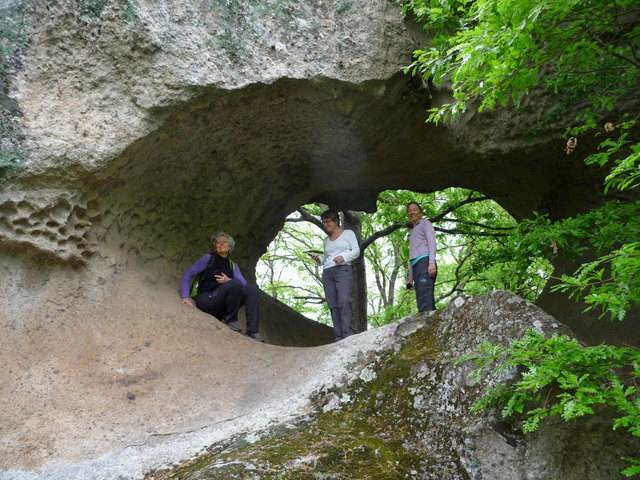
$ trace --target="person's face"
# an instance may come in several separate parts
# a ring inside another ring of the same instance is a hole
[[[231,246],[229,240],[226,236],[221,236],[216,240],[215,245],[215,252],[221,255],[227,255],[231,249]]]
[[[329,218],[321,219],[326,231],[330,234],[334,232],[336,230],[338,226],[338,222],[335,221]]]
[[[410,204],[407,208],[407,215],[409,218],[414,224],[418,222],[422,216],[422,212],[421,212],[419,207],[415,204]]]

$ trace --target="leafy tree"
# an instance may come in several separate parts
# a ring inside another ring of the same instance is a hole
[[[257,269],[258,283],[265,292],[306,316],[328,323],[329,313],[325,301],[321,281],[321,268],[308,258],[306,251],[318,248],[320,235],[301,224],[290,219],[269,246],[267,251],[261,258]]]
[[[422,75],[437,83],[450,78],[454,101],[432,109],[429,120],[435,122],[452,120],[474,103],[479,111],[509,104],[519,107],[526,95],[536,87],[562,94],[563,105],[555,114],[567,117],[567,124],[582,121],[582,125],[567,129],[568,141],[567,154],[575,151],[578,136],[598,132],[612,135],[601,143],[599,150],[586,158],[586,164],[613,165],[605,184],[605,190],[636,188],[640,175],[640,144],[632,141],[631,133],[638,119],[627,113],[598,127],[598,121],[615,108],[637,99],[640,82],[640,7],[637,1],[625,0],[606,1],[602,0],[478,0],[470,3],[453,0],[399,0],[405,14],[410,12],[418,18],[433,37],[429,47],[415,51],[415,60],[409,70]],[[573,276],[564,276],[557,290],[571,292],[574,296],[588,289],[586,300],[593,306],[598,305],[620,320],[632,303],[638,304],[637,288],[624,288],[640,269],[637,243],[627,239],[619,249],[583,267]],[[608,235],[592,228],[582,238]],[[572,222],[564,221],[558,227],[569,231]],[[623,297],[620,301],[611,294],[618,290]],[[640,215],[639,204],[634,204],[635,216]],[[607,210],[612,211],[619,204],[611,204]],[[621,240],[609,234],[610,242]],[[586,216],[575,220],[585,222]]]
[[[512,102],[517,108],[534,88],[541,87],[565,95],[565,108],[570,112],[578,112],[579,118],[592,120],[603,110],[611,110],[624,96],[637,94],[640,44],[640,28],[638,24],[638,3],[634,0],[477,0],[470,2],[455,0],[399,0],[405,14],[412,12],[432,36],[429,46],[415,52],[415,61],[410,69],[440,84],[446,77],[452,82],[453,102],[433,109],[430,121],[448,120],[465,111],[470,102],[476,102],[479,111]]]
[[[439,269],[436,297],[441,307],[458,293],[485,293],[491,289],[512,287],[517,291],[527,291],[527,297],[534,301],[542,289],[525,287],[537,274],[540,285],[545,281],[551,268],[541,260],[541,267],[529,274],[520,274],[513,278],[515,265],[509,260],[495,263],[481,271],[473,266],[472,260],[496,239],[508,238],[515,226],[515,221],[493,201],[475,192],[453,188],[442,192],[422,194],[406,191],[386,191],[379,195],[377,211],[373,214],[341,213],[350,221],[343,226],[355,229],[362,253],[360,260],[364,269],[355,275],[360,277],[360,287],[367,290],[363,293],[354,286],[354,300],[359,296],[365,306],[354,310],[354,320],[360,316],[361,323],[354,323],[354,331],[364,331],[367,325],[380,326],[415,312],[415,294],[405,290],[408,262],[408,237],[411,225],[406,216],[406,204],[410,201],[417,201],[423,205],[425,216],[431,219],[437,232]],[[308,250],[321,248],[322,240],[326,235],[318,216],[325,207],[316,205],[306,205],[288,218],[283,230],[273,243],[259,265],[259,281],[263,289],[302,312],[299,303],[305,300],[314,303],[324,301],[319,271],[310,271],[310,265],[315,266],[304,252]],[[330,324],[329,311],[307,306],[305,312]],[[284,264],[298,272],[297,281],[281,281]]]
[[[567,154],[575,154],[581,135],[606,135],[596,152],[586,152],[584,162],[612,168],[605,181],[605,191],[637,188],[640,177],[640,144],[633,139],[638,119],[637,111],[628,109],[637,102],[640,83],[640,5],[634,0],[475,0],[469,3],[456,0],[399,0],[405,14],[410,13],[423,22],[432,39],[429,46],[415,52],[415,61],[407,70],[437,84],[449,80],[454,101],[431,109],[429,122],[452,121],[471,106],[479,111],[500,106],[523,107],[523,99],[536,88],[559,94],[560,106],[540,123],[563,118],[567,126]],[[554,337],[547,340],[531,332],[508,347],[484,345],[473,356],[483,369],[499,358],[503,362],[498,371],[511,365],[523,368],[521,381],[491,389],[478,407],[504,405],[503,415],[524,412],[523,432],[535,430],[541,419],[558,413],[566,420],[595,412],[598,404],[614,405],[621,414],[613,428],[623,427],[640,437],[640,409],[636,388],[629,383],[640,375],[636,350],[609,346],[581,347],[565,338]],[[638,223],[640,203],[609,202],[589,213],[554,223],[542,215],[523,223],[502,248],[493,248],[478,256],[474,264],[480,271],[487,263],[503,256],[525,267],[529,258],[559,254],[579,259],[588,249],[601,257],[583,265],[572,275],[564,275],[555,289],[584,299],[589,309],[598,307],[612,318],[623,319],[630,306],[640,304],[640,249]],[[560,388],[550,403],[541,396],[542,388]],[[640,473],[640,460],[629,459],[633,465],[622,473],[629,475]],[[629,379],[621,378],[613,373],[616,367],[633,373]]]
[[[554,334],[549,339],[529,329],[521,340],[516,340],[508,347],[483,343],[474,354],[463,357],[459,361],[473,360],[479,366],[470,374],[474,380],[485,383],[484,373],[488,369],[495,385],[474,405],[473,410],[500,408],[503,417],[522,416],[521,427],[524,433],[535,431],[543,419],[552,416],[560,416],[567,421],[589,414],[594,414],[599,404],[613,407],[618,415],[611,426],[615,429],[624,428],[635,436],[640,436],[640,394],[634,382],[640,375],[640,351],[626,347],[621,348],[605,345],[585,347],[567,337]],[[522,373],[519,379],[510,385],[502,384],[499,379],[504,377],[506,372],[515,370]],[[640,461],[627,459],[634,464],[621,473],[629,476],[640,473]],[[615,370],[628,372],[624,376],[617,374]]]

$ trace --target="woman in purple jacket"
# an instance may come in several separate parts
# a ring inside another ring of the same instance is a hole
[[[245,304],[246,318],[246,333],[250,338],[264,343],[264,338],[258,333],[259,325],[258,287],[248,285],[239,268],[234,262],[230,261],[228,257],[235,246],[235,242],[230,235],[220,232],[213,236],[211,240],[212,254],[206,254],[196,261],[184,274],[182,278],[181,291],[182,303],[192,308],[194,304],[190,297],[190,287],[191,279],[196,275],[200,274],[200,278],[195,299],[195,305],[201,310],[214,316],[219,319],[234,331],[241,331],[238,321],[238,310]]]

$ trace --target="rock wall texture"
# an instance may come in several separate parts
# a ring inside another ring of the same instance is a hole
[[[365,479],[556,479],[611,479],[626,478],[618,472],[627,466],[619,457],[626,452],[635,452],[640,440],[612,428],[611,412],[599,410],[597,418],[585,418],[567,423],[558,419],[543,422],[537,432],[523,437],[516,421],[504,421],[496,411],[488,416],[471,412],[470,407],[496,378],[485,378],[479,383],[469,380],[468,374],[474,366],[471,362],[455,364],[456,358],[472,351],[481,341],[507,345],[512,338],[520,338],[528,328],[548,335],[570,333],[538,308],[507,292],[493,292],[483,297],[459,297],[441,312],[420,314],[366,335],[376,335],[385,349],[362,354],[328,384],[312,394],[313,415],[263,432],[261,438],[237,436],[214,445],[177,468],[161,469],[148,475],[146,479],[244,479],[267,478],[289,479],[342,478]],[[362,340],[361,336],[347,340],[351,346]]]
[[[256,263],[290,211],[315,199],[339,208],[372,210],[377,192],[395,187],[425,192],[455,186],[475,189],[493,197],[518,218],[536,211],[561,219],[599,203],[601,173],[564,154],[561,128],[530,139],[528,133],[555,100],[537,94],[520,112],[500,111],[479,115],[470,113],[453,126],[425,125],[425,107],[448,100],[447,88],[435,89],[400,71],[416,45],[394,2],[387,0],[235,0],[179,1],[114,0],[0,1],[0,6],[0,134],[0,346],[0,404],[0,469],[6,478],[55,477],[62,470],[68,478],[92,478],[86,473],[99,464],[103,477],[136,476],[165,456],[174,461],[246,427],[254,431],[290,414],[275,408],[293,398],[296,413],[319,380],[314,375],[337,368],[332,363],[316,369],[321,357],[335,354],[338,364],[356,353],[347,346],[317,347],[330,341],[330,331],[263,296],[262,332],[271,345],[257,345],[220,327],[213,318],[181,306],[177,287],[182,272],[206,250],[212,232],[225,229],[238,240],[234,258],[250,279]],[[161,445],[176,434],[198,438],[170,452]],[[573,315],[562,301],[550,304],[561,321],[571,324]],[[374,348],[378,333],[363,338],[362,353]],[[144,462],[136,446],[155,452]],[[618,332],[634,340],[639,332]],[[121,473],[117,463],[132,469]]]
[[[83,346],[94,359],[82,368],[72,362],[42,364],[11,385],[12,401],[3,407],[2,479],[106,479],[163,478],[204,479],[306,478],[569,479],[616,479],[624,465],[620,458],[637,452],[639,439],[612,429],[613,419],[607,412],[568,423],[561,421],[544,422],[538,432],[522,437],[517,421],[507,422],[498,416],[472,413],[470,407],[493,379],[477,384],[467,378],[473,364],[455,364],[457,357],[473,350],[482,340],[505,344],[532,328],[545,334],[569,332],[540,309],[507,292],[494,292],[482,297],[460,297],[442,311],[417,315],[338,343],[310,348],[285,348],[237,339],[237,335],[225,328],[206,325],[184,315],[174,318],[165,315],[150,332],[142,322],[121,327],[120,336],[101,337],[111,342],[107,348],[96,348],[98,332],[88,327]],[[177,347],[169,339],[178,334],[183,340]],[[128,352],[116,361],[114,352]]]
[[[392,0],[340,1],[209,0],[205,1],[62,0],[58,2],[4,1],[1,5],[9,21],[3,31],[3,42],[13,46],[2,73],[4,87],[3,102],[4,160],[0,159],[3,176],[12,175],[0,189],[0,252],[34,256],[77,267],[123,257],[151,271],[153,277],[173,278],[208,248],[206,240],[217,228],[234,233],[240,245],[235,255],[249,274],[289,212],[308,201],[321,200],[337,208],[373,209],[378,191],[391,188],[432,191],[453,186],[472,188],[492,196],[519,219],[536,211],[560,218],[577,213],[599,203],[602,172],[583,166],[580,158],[563,154],[562,126],[532,138],[530,133],[556,100],[535,94],[519,112],[499,111],[479,115],[471,112],[454,125],[439,127],[425,124],[425,107],[449,100],[447,88],[435,89],[399,71],[409,63],[415,43],[401,17],[399,7]]]

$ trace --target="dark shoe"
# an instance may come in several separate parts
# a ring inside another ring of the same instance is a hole
[[[265,341],[265,339],[258,333],[251,333],[246,335],[248,336],[248,337],[257,341],[260,342],[264,343]]]
[[[237,321],[232,321],[226,323],[227,326],[234,331],[238,332],[241,331],[241,327]]]

